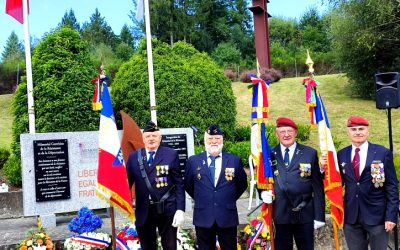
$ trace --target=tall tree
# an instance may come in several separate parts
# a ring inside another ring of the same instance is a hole
[[[126,23],[124,25],[121,30],[120,35],[120,40],[124,43],[128,45],[133,47],[134,43],[134,37],[133,37],[129,28]]]
[[[73,10],[71,8],[68,13],[67,11],[66,11],[61,21],[58,26],[59,27],[69,27],[78,31],[80,31],[80,24],[78,23]]]
[[[328,38],[328,23],[324,21],[324,17],[320,16],[316,7],[312,6],[304,13],[300,20],[299,24],[299,28],[300,36],[302,41],[302,45],[306,48],[308,48],[315,52],[326,52],[330,50],[330,41]]]
[[[90,45],[94,46],[103,43],[113,48],[118,44],[118,40],[112,29],[105,20],[105,17],[102,17],[100,13],[96,7],[95,11],[90,18],[90,22],[84,22],[81,33],[84,40],[88,41]]]
[[[6,45],[4,46],[4,50],[2,53],[2,61],[9,60],[23,60],[24,58],[24,48],[22,44],[19,40],[18,37],[14,31],[12,31],[6,42]]]

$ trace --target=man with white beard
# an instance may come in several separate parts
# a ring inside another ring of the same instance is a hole
[[[185,189],[190,196],[194,199],[194,206],[193,223],[195,227],[198,249],[205,250],[215,250],[217,235],[221,250],[227,250],[236,249],[237,245],[237,226],[239,223],[236,202],[242,194],[247,189],[247,176],[244,170],[241,158],[235,155],[227,153],[222,151],[223,145],[223,134],[221,130],[217,125],[213,124],[206,131],[204,135],[204,140],[206,151],[190,157],[187,162],[185,173]]]

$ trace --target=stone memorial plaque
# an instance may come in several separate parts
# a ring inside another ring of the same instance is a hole
[[[68,141],[64,138],[59,140],[33,140],[34,159],[35,179],[36,201],[39,202],[54,200],[62,200],[70,198],[70,185],[69,174],[68,151]]]
[[[172,135],[168,134],[164,134],[166,135],[162,135],[162,140],[161,144],[164,146],[173,148],[178,151],[179,158],[179,162],[181,171],[184,171],[186,163],[188,156],[187,142],[187,138],[186,134],[174,134]]]

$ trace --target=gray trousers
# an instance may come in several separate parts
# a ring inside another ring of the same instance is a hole
[[[374,226],[366,225],[363,223],[358,222],[355,224],[344,224],[344,233],[347,245],[350,250],[368,250],[368,243],[371,250],[383,250],[387,249],[388,241],[389,237],[383,225],[378,225]]]

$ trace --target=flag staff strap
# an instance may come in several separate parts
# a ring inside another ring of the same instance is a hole
[[[22,1],[23,5],[23,16],[24,24],[23,22],[24,32],[25,55],[26,65],[27,88],[28,102],[28,107],[29,129],[29,133],[33,134],[34,132],[35,134],[35,116],[34,105],[33,90],[32,67],[31,59],[30,38],[29,32],[28,11],[28,0],[24,0]]]
[[[150,19],[149,0],[144,0],[145,17],[146,39],[147,50],[148,68],[149,83],[150,101],[150,105],[151,119],[156,125],[157,123],[156,106],[155,94],[154,77],[153,64],[152,45],[151,34]]]

